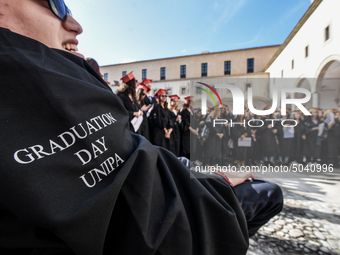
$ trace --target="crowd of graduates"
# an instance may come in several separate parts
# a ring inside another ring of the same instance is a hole
[[[276,165],[281,164],[287,165],[293,162],[304,164],[328,164],[339,165],[337,160],[340,135],[340,113],[335,109],[324,110],[316,108],[309,108],[311,116],[306,116],[299,110],[292,111],[287,109],[287,116],[281,116],[279,110],[268,116],[257,116],[248,111],[243,115],[234,116],[226,104],[207,109],[207,114],[203,115],[201,109],[192,107],[192,97],[186,97],[184,106],[179,107],[178,102],[179,97],[175,95],[167,95],[166,89],[159,89],[154,96],[150,95],[152,80],[144,79],[141,83],[137,83],[132,72],[122,78],[123,82],[116,93],[129,113],[131,131],[141,135],[148,139],[152,144],[166,148],[177,156],[183,156],[188,158],[196,165],[218,165],[233,164],[237,166],[268,164]],[[142,123],[136,127],[134,123],[142,115]],[[282,120],[286,120],[283,124]]]
[[[180,108],[178,104],[178,99],[181,99],[176,95],[167,95],[166,89],[159,89],[154,96],[150,95],[152,80],[146,79],[138,84],[132,72],[122,78],[122,83],[119,87],[118,91],[115,92],[122,101],[126,109],[129,113],[130,129],[133,132],[142,135],[153,144],[167,149],[172,152],[177,156],[184,156],[190,159],[190,133],[194,131],[190,125],[190,119],[192,115],[192,110],[190,97],[185,98],[186,103]],[[140,125],[135,124],[140,117],[142,117],[142,121]]]
[[[257,116],[248,111],[243,115],[234,116],[229,110],[227,106],[209,109],[208,115],[203,116],[200,109],[194,109],[193,125],[198,128],[198,132],[202,136],[192,136],[192,144],[196,145],[192,150],[192,160],[202,160],[205,165],[222,164],[234,164],[237,166],[266,164],[277,165],[288,165],[292,163],[297,163],[306,165],[315,164],[331,164],[338,167],[338,151],[340,135],[340,112],[333,109],[324,110],[316,108],[309,108],[310,116],[306,116],[299,110],[293,111],[287,110],[287,116],[281,116],[279,110],[270,115],[264,116]],[[204,128],[209,130],[206,140],[204,138]],[[248,139],[248,143],[241,142]],[[222,123],[215,120],[223,120]]]

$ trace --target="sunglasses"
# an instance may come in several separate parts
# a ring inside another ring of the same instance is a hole
[[[52,11],[55,15],[63,21],[65,21],[67,18],[67,14],[70,14],[72,17],[72,14],[70,10],[66,5],[64,2],[64,0],[47,0]]]
[[[161,95],[161,97],[165,97],[166,99],[167,95]]]

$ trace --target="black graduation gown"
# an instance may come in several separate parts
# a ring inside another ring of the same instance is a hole
[[[190,155],[190,147],[191,131],[189,130],[191,118],[192,118],[192,114],[186,109],[185,109],[181,111],[180,114],[182,117],[183,126],[182,130],[181,139],[181,155],[185,156]]]
[[[162,108],[162,106],[158,104],[154,107],[154,108],[151,113],[153,126],[153,139],[154,145],[160,146],[170,151],[173,146],[172,143],[171,139],[165,137],[165,133],[164,128],[169,129],[169,128],[173,128],[173,124],[171,119],[170,112],[168,108]]]
[[[252,138],[252,144],[250,149],[249,150],[249,154],[248,152],[249,157],[247,156],[250,160],[255,161],[260,160],[261,155],[260,146],[260,136],[261,136],[260,132],[257,131],[258,130],[261,123],[258,119],[254,119],[256,120],[250,122],[251,125],[255,127],[249,127],[250,131],[250,133],[249,133]],[[255,134],[253,135],[251,131],[256,131]]]
[[[147,118],[148,122],[149,136],[149,141],[153,144],[154,144],[154,140],[153,139],[154,135],[153,126],[154,128],[153,119],[150,114],[149,118],[148,116]],[[158,104],[156,99],[155,98],[150,96],[150,97],[146,95],[145,100],[144,98],[145,104],[146,105],[152,105],[153,107]]]
[[[239,125],[233,125],[233,126],[231,129],[231,136],[233,140],[234,149],[233,150],[233,156],[234,160],[246,161],[249,156],[248,154],[247,156],[247,151],[248,151],[250,147],[244,147],[238,146],[238,139],[241,138],[242,135],[246,135],[244,136],[249,137],[249,131],[250,131],[247,127]]]
[[[148,140],[150,141],[150,140],[149,123],[147,115],[147,112],[143,112],[143,122],[142,122],[140,127],[139,134],[143,136]],[[147,105],[144,99],[144,102],[142,102],[142,105]]]
[[[141,124],[140,128],[137,133],[141,135],[146,138],[146,139],[150,141],[150,137],[149,126],[147,115],[146,117],[147,112],[143,112],[143,122]]]
[[[323,146],[322,151],[322,156],[321,156],[324,162],[328,164],[332,164],[337,166],[338,146],[339,137],[340,133],[340,122],[336,117],[335,119],[335,124],[329,129],[328,130],[328,134]]]
[[[173,130],[171,134],[172,146],[171,150],[176,156],[180,156],[180,145],[181,137],[182,121],[176,121],[178,114],[170,111],[170,114],[173,125]]]
[[[291,156],[299,162],[301,162],[304,155],[304,141],[302,137],[304,134],[304,122],[305,121],[301,120],[300,121],[294,128],[294,139],[292,152]]]
[[[213,119],[209,117],[208,117],[205,122],[210,131],[209,130],[209,135],[208,139],[204,145],[203,146],[204,156],[210,158],[218,158],[221,156],[222,148],[222,141],[223,137],[221,140],[217,135],[217,133],[221,133],[225,134],[225,132],[224,125],[217,125],[213,126]],[[219,163],[217,162],[212,162],[215,163]]]
[[[275,135],[273,132],[273,128],[268,128],[268,125],[273,123],[270,121],[266,121],[265,118],[261,118],[264,123],[264,125],[263,126],[258,128],[257,134],[259,135],[260,149],[260,150],[262,157],[268,157],[279,156],[279,148],[276,139]]]
[[[161,148],[153,146],[142,136],[131,133],[129,127],[129,115],[121,101],[94,70],[83,59],[64,51],[51,49],[36,41],[0,28],[0,107],[2,111],[0,118],[0,173],[0,254],[30,254],[34,250],[40,254],[62,253],[83,255],[94,254],[198,254],[245,254],[248,246],[247,226],[243,212],[232,188],[223,178],[208,178],[204,175],[190,171],[171,153]]]
[[[223,127],[224,131],[223,130],[224,135],[222,139],[222,154],[224,159],[229,158],[227,157],[231,156],[231,148],[229,148],[229,140],[232,139],[231,136],[231,127],[229,123],[229,126],[226,127],[226,126]],[[229,115],[228,115],[224,117],[221,117],[221,119],[225,119],[229,121],[227,122],[230,123],[231,116]]]
[[[280,152],[279,156],[285,157],[289,157],[294,155],[294,149],[293,151],[294,146],[295,130],[294,131],[294,137],[292,138],[284,138],[284,128],[281,123],[281,121],[275,123],[275,127],[277,130],[276,138],[278,139]],[[285,123],[285,124],[286,125],[288,122]]]
[[[139,111],[138,105],[136,103],[132,102],[128,94],[127,94],[123,92],[118,92],[117,95],[121,100],[122,101],[124,106],[128,112],[129,116],[129,118],[130,130],[135,133],[140,134],[140,128],[139,128],[136,133],[135,131],[132,124],[131,125],[131,121],[134,117],[133,113]]]
[[[307,118],[304,122],[303,124],[304,128],[304,134],[306,135],[306,139],[304,141],[304,152],[303,154],[308,157],[313,157],[316,159],[320,159],[321,157],[321,150],[320,152],[321,146],[317,144],[318,134],[319,130],[315,130],[311,131],[314,127],[318,127],[322,122],[318,120],[315,124],[311,118]]]

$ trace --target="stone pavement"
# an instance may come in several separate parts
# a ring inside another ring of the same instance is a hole
[[[260,178],[277,183],[283,190],[285,204],[282,212],[261,228],[255,236],[250,239],[250,246],[247,255],[276,254],[285,254],[289,255],[304,254],[340,254],[340,169],[334,169],[333,173],[319,174],[315,174],[299,173],[292,176],[279,177],[275,174],[263,176],[255,175]]]

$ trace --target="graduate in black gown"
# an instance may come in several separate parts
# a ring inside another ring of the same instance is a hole
[[[324,119],[323,121],[328,131],[326,139],[325,139],[321,149],[322,153],[321,158],[322,156],[322,161],[327,164],[333,164],[331,165],[336,166],[338,165],[337,161],[338,149],[338,141],[340,133],[340,122],[335,116],[336,109],[326,109],[324,112]]]
[[[125,83],[123,84],[119,87],[119,91],[117,95],[121,100],[123,103],[124,107],[125,107],[129,114],[130,129],[132,132],[140,134],[139,128],[136,132],[131,122],[131,120],[136,117],[137,118],[143,114],[139,109],[138,107],[136,95],[136,86],[137,84],[134,76],[132,72],[131,72],[120,79]]]
[[[301,164],[303,163],[304,151],[304,139],[303,139],[305,132],[305,125],[304,127],[305,118],[303,118],[303,114],[300,110],[296,110],[292,112],[292,117],[297,123],[297,124],[294,128],[294,140],[292,152],[292,156],[291,160],[295,161]]]
[[[255,180],[251,183],[228,180],[216,174],[210,176],[189,170],[170,151],[151,145],[144,137],[132,133],[129,128],[129,115],[122,102],[112,91],[96,71],[76,51],[76,38],[83,30],[71,15],[63,1],[0,0],[1,11],[0,26],[0,107],[3,111],[0,118],[0,201],[0,254],[76,254],[81,255],[124,254],[173,254],[200,255],[245,254],[248,246],[248,232],[251,236],[267,221],[282,209],[282,191],[276,186],[269,187]],[[235,183],[235,193],[229,182]],[[249,207],[248,200],[256,203]],[[59,3],[52,8],[51,3]],[[73,43],[64,47],[66,42]]]
[[[181,98],[176,95],[171,95],[169,96],[170,102],[168,106],[170,113],[171,118],[173,125],[173,131],[171,134],[170,138],[172,141],[173,146],[171,150],[176,156],[180,156],[180,147],[181,137],[182,121],[182,117],[179,113],[179,111],[178,100]]]
[[[280,153],[278,157],[279,161],[279,163],[288,165],[289,162],[292,158],[294,154],[294,149],[293,151],[294,145],[295,134],[294,132],[295,130],[293,126],[294,126],[294,122],[291,122],[285,121],[283,126],[281,122],[287,119],[287,116],[281,116],[280,114],[277,116],[273,118],[275,119],[279,119],[280,121],[275,122],[275,128],[277,131],[276,135],[279,145]]]
[[[249,139],[251,133],[249,128],[247,125],[241,124],[234,124],[232,128],[231,129],[231,136],[233,140],[234,149],[233,152],[233,156],[237,166],[239,167],[241,166],[245,166],[245,162],[249,156],[247,153],[248,151],[248,154],[251,147],[251,143],[249,147],[242,146],[240,142],[246,138]],[[233,122],[238,123],[244,123],[244,115],[237,115],[234,120]]]
[[[143,79],[142,83],[147,86],[149,90],[146,93],[145,100],[145,104],[147,105],[151,105],[150,109],[147,112],[146,116],[148,120],[149,134],[150,141],[153,145],[154,144],[153,137],[153,126],[154,128],[153,120],[151,117],[151,113],[155,105],[158,103],[156,98],[154,96],[152,90],[152,79]]]
[[[321,159],[321,142],[319,137],[318,139],[318,135],[320,126],[323,122],[319,119],[318,110],[315,108],[310,108],[309,110],[312,115],[306,117],[304,123],[303,122],[304,129],[304,133],[302,137],[304,141],[303,153],[306,158],[306,162],[309,163],[320,163]]]
[[[180,114],[182,117],[183,126],[182,130],[181,141],[181,156],[183,156],[190,159],[191,141],[194,142],[194,139],[197,139],[198,132],[199,128],[191,124],[191,119],[192,121],[193,117],[192,98],[193,97],[189,96],[185,98],[185,103],[182,110],[181,110]]]
[[[137,99],[137,104],[139,108],[143,113],[143,121],[140,127],[140,129],[139,134],[143,136],[148,140],[150,141],[149,125],[148,118],[148,112],[152,105],[150,104],[147,105],[146,100],[146,95],[147,91],[150,91],[150,88],[145,85],[146,84],[140,83],[137,87],[137,91],[136,95]]]
[[[173,145],[170,137],[173,130],[173,121],[172,123],[170,112],[168,108],[166,89],[159,89],[156,94],[158,98],[158,104],[155,105],[151,113],[152,120],[153,126],[153,141],[155,145],[160,146],[166,149],[171,151]]]
[[[271,119],[271,115],[265,115],[267,116],[262,116],[261,119],[262,120],[264,124],[263,126],[258,128],[256,133],[259,140],[260,146],[259,146],[262,157],[264,162],[266,163],[275,164],[274,159],[280,155],[280,153],[278,145],[276,139],[277,127],[271,122],[273,121],[268,121],[265,119]],[[267,106],[263,109],[266,110]]]
[[[206,142],[202,147],[203,147],[204,161],[205,164],[212,165],[221,164],[222,146],[222,140],[224,136],[225,130],[224,125],[215,125],[214,127],[214,120],[216,120],[220,118],[220,116],[221,108],[215,107],[208,116],[205,122],[206,125],[209,130],[209,134],[208,138]]]

